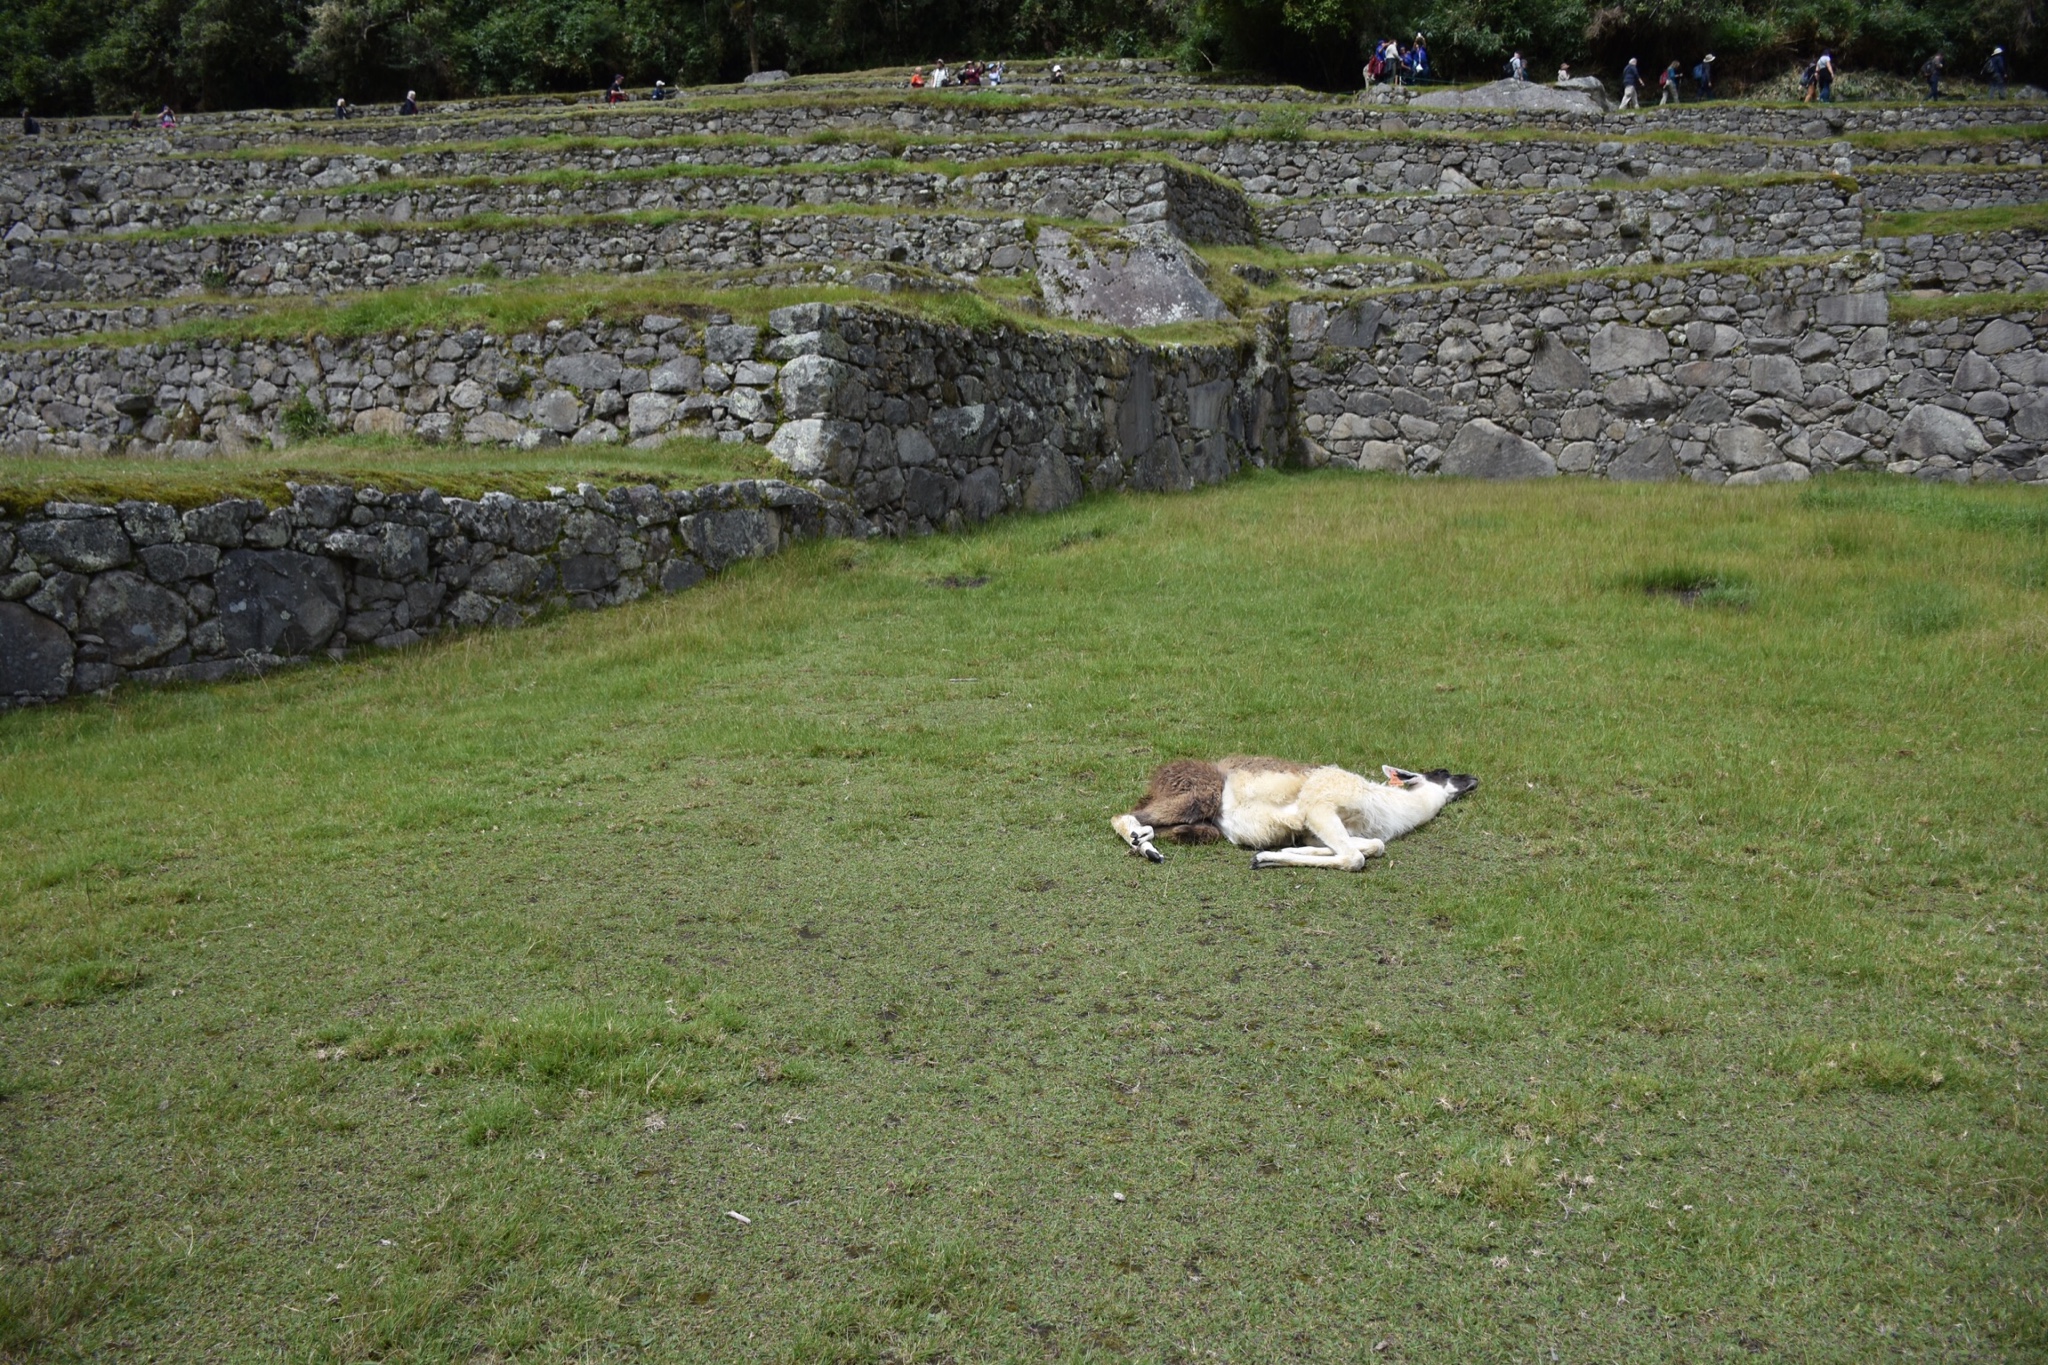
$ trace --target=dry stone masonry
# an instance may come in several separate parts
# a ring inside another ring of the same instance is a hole
[[[1858,468],[1923,479],[2048,484],[2048,251],[2030,207],[2048,199],[2041,105],[1785,110],[1718,104],[1651,111],[1447,109],[1212,86],[1135,63],[1076,71],[1076,87],[995,105],[880,88],[861,76],[762,85],[613,108],[536,95],[343,123],[275,110],[200,116],[172,139],[84,121],[14,144],[0,187],[0,454],[198,460],[290,445],[315,431],[467,449],[648,445],[689,437],[755,445],[781,476],[690,488],[579,486],[528,499],[306,484],[282,501],[51,503],[0,509],[0,708],[130,684],[217,679],[672,591],[810,537],[920,536],[1065,507],[1091,491],[1180,491],[1283,462],[1417,476],[1684,479],[1739,488]],[[264,311],[401,286],[479,296],[503,279],[646,280],[652,298],[687,272],[689,300],[592,323],[275,338]],[[704,302],[717,287],[827,285],[880,294],[977,290],[1043,322],[962,327],[898,305],[804,303],[759,315]],[[2006,208],[1962,231],[1940,215]],[[1914,295],[1979,296],[1923,312]]]

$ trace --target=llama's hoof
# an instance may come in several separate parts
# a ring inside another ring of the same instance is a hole
[[[1165,861],[1163,853],[1153,846],[1148,844],[1139,850],[1148,861],[1159,865]]]

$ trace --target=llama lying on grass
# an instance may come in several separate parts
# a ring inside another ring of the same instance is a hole
[[[1441,769],[1424,774],[1383,765],[1386,782],[1377,783],[1335,766],[1310,766],[1272,758],[1236,756],[1217,761],[1179,760],[1156,769],[1141,806],[1112,820],[1112,827],[1134,852],[1156,863],[1165,859],[1153,842],[1158,836],[1190,844],[1223,840],[1254,850],[1253,867],[1295,866],[1361,871],[1368,859],[1384,853],[1386,842],[1415,830],[1478,785],[1478,778]]]

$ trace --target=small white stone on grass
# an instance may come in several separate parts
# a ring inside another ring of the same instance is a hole
[[[752,1219],[736,1211],[728,1210],[725,1216],[744,1226],[751,1226]]]

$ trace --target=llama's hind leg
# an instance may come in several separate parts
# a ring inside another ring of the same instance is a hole
[[[1112,828],[1134,853],[1156,863],[1164,862],[1163,855],[1154,844],[1155,832],[1154,827],[1139,819],[1136,813],[1129,813],[1113,818]]]

